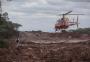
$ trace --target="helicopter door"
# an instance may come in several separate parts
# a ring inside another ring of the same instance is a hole
[[[65,18],[63,24],[63,25],[68,26],[69,24],[68,25],[69,19],[67,18]]]

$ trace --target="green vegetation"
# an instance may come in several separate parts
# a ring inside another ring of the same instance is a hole
[[[7,48],[8,47],[8,43],[5,41],[0,39],[0,48]]]
[[[14,36],[17,31],[18,27],[22,26],[21,25],[16,23],[12,23],[11,20],[10,22],[7,14],[9,14],[5,12],[5,14],[4,12],[2,16],[0,13],[0,47],[4,47],[6,44],[7,43],[3,40],[5,39],[12,38],[10,37]]]
[[[75,32],[83,34],[90,34],[90,28],[81,28],[74,30],[70,30],[70,32]]]

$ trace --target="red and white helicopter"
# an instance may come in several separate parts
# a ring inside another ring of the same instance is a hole
[[[83,14],[69,14],[73,11],[70,11],[64,14],[59,14],[59,16],[62,15],[62,18],[59,18],[56,23],[55,26],[55,31],[60,31],[58,30],[65,31],[65,29],[69,28],[71,26],[76,25],[78,29],[79,22],[78,24],[79,19],[78,21],[78,15],[85,15]],[[77,20],[75,22],[73,18],[73,21],[69,20],[68,16],[67,18],[66,15],[77,15]]]

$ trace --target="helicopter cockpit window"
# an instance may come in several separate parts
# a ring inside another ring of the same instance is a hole
[[[63,22],[63,18],[56,21],[58,22],[59,23]]]

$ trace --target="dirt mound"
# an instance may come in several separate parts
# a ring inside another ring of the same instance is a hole
[[[90,35],[86,34],[74,33],[68,33],[70,32],[62,33],[55,33],[41,32],[21,32],[20,34],[20,38],[21,42],[25,42],[23,41],[28,42],[42,43],[54,43],[67,42],[68,41],[69,42],[73,42],[78,41],[76,42],[84,41],[85,39],[85,41],[90,39]]]
[[[14,42],[12,42],[10,46],[11,46],[10,48],[6,49],[7,48],[3,49],[0,49],[0,62],[90,62],[90,35],[77,33],[55,33],[39,32],[20,32],[20,36],[19,38],[20,40],[18,44]],[[17,39],[12,39],[12,41],[14,41]]]
[[[90,41],[85,41],[87,42],[72,43],[63,43],[65,42],[59,43],[44,44],[39,43],[27,42],[29,43],[25,42],[27,43],[22,43],[22,45],[17,48],[10,50],[7,49],[3,50],[5,49],[0,49],[1,54],[0,55],[0,62],[90,62]]]
[[[27,53],[27,62],[33,62],[33,61],[36,62],[90,62],[90,52],[89,54],[90,50],[90,41],[85,42],[73,43],[60,43],[46,44],[32,43],[30,44],[29,42],[27,46],[24,46],[24,48],[22,47],[21,51],[23,51],[25,52],[21,53],[26,55]],[[25,61],[23,56],[23,62],[26,61],[26,59]],[[31,59],[32,61],[30,61]]]

